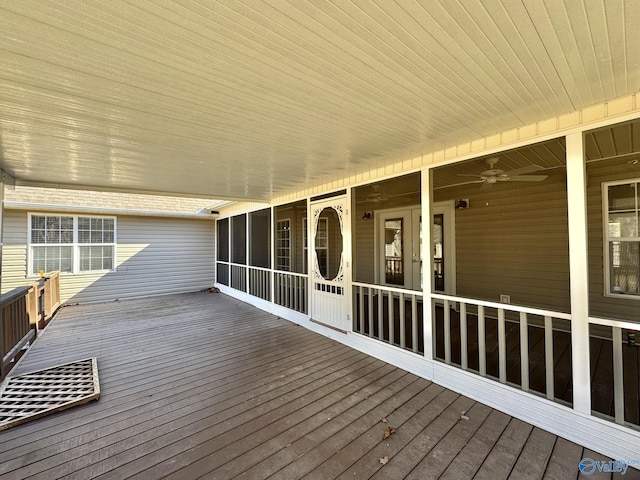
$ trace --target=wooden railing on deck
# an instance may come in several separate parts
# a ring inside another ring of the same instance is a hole
[[[1,352],[0,379],[4,379],[19,357],[24,348],[30,344],[36,337],[38,328],[43,328],[47,321],[51,319],[61,304],[60,297],[60,286],[59,271],[47,273],[39,282],[16,288],[0,296],[0,348]]]
[[[6,375],[13,365],[16,358],[25,346],[35,338],[38,313],[37,284],[29,286],[18,287],[5,294],[0,295],[0,345],[2,352],[0,370],[0,379],[4,379]]]
[[[43,307],[44,319],[45,321],[51,318],[60,305],[60,287],[59,272],[55,271],[44,275],[43,294]]]

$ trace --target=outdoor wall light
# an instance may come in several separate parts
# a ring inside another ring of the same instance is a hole
[[[455,202],[455,208],[458,209],[465,209],[469,208],[469,199],[457,199]]]
[[[372,218],[373,214],[373,212],[369,211],[365,211],[362,217],[363,220],[368,220]]]

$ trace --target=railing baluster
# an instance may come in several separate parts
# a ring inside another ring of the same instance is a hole
[[[416,353],[418,352],[418,330],[417,307],[417,298],[415,294],[411,294],[411,316],[412,324],[411,322],[412,328],[412,351]]]
[[[505,313],[503,308],[498,308],[498,339],[499,361],[499,381],[502,383],[506,383],[506,344],[505,321]]]
[[[450,317],[449,300],[444,300],[444,338],[445,360],[446,365],[451,363],[451,332]]]
[[[390,291],[388,291],[388,305],[389,327],[389,343],[393,345],[395,342],[395,337],[394,333],[395,327],[393,298],[393,293]]]
[[[520,312],[520,345],[521,367],[521,386],[524,391],[529,391],[529,353],[528,330],[527,314],[524,312]]]
[[[358,299],[359,305],[359,329],[358,329],[361,334],[364,334],[365,329],[364,328],[364,287],[360,286],[359,287],[359,295]]]
[[[467,332],[468,334],[467,325],[467,316],[466,303],[460,301],[460,337],[461,359],[461,366],[463,370],[468,370],[468,347]]]
[[[369,330],[368,335],[373,338],[374,335],[373,322],[373,304],[372,291],[371,287],[367,287],[367,296],[368,318],[368,326]]]
[[[479,363],[479,372],[481,376],[486,377],[486,330],[485,323],[484,306],[480,305],[478,307],[478,341]]]
[[[291,290],[292,280],[291,276],[287,275],[287,277],[285,287],[285,292],[286,304],[287,308],[292,308]]]
[[[544,316],[544,359],[545,379],[547,390],[547,398],[552,401],[555,397],[554,385],[555,381],[554,374],[553,345],[553,320],[548,316]]]
[[[624,426],[625,419],[624,412],[624,391],[623,368],[622,334],[622,329],[619,327],[612,327],[613,357],[614,402],[615,422]]]
[[[378,325],[378,337],[380,340],[384,340],[384,324],[383,320],[384,320],[383,297],[383,293],[381,289],[377,289],[378,307],[377,309]]]
[[[399,317],[400,339],[400,344],[401,348],[406,348],[405,310],[404,294],[400,292],[399,297]]]

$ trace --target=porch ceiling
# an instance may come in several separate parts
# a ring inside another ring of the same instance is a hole
[[[456,0],[411,1],[317,2],[280,1],[252,2],[179,0],[171,2],[0,0],[0,167],[20,180],[97,188],[158,191],[222,198],[269,200],[272,196],[361,172],[388,163],[454,145],[636,92],[640,86],[640,37],[634,33],[640,18],[640,3],[633,0],[598,2],[517,1],[471,2]]]

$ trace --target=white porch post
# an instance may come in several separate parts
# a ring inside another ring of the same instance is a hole
[[[426,168],[421,171],[421,200],[422,234],[421,256],[423,263],[422,276],[423,298],[423,318],[424,352],[425,358],[430,361],[433,360],[433,312],[431,294],[432,289],[433,267],[432,263],[433,257],[431,252],[432,238],[432,222],[431,213],[432,193],[430,177],[430,169]]]
[[[573,409],[586,414],[591,414],[591,400],[589,350],[589,296],[587,236],[586,169],[583,152],[583,136],[581,131],[566,136],[569,246],[571,313],[572,366],[573,382]]]
[[[276,268],[275,261],[276,263],[275,252],[276,247],[275,242],[275,207],[270,206],[270,251],[269,255],[270,259],[270,271],[269,273],[271,281],[270,282],[270,302],[275,303],[276,300],[275,295],[275,288],[276,276],[275,272]]]
[[[2,268],[3,239],[4,227],[4,222],[3,224],[4,216],[4,203],[5,183],[5,179],[8,175],[2,170],[0,170],[0,290],[1,292]],[[11,179],[11,177],[8,178]]]
[[[2,290],[2,251],[4,244],[4,187],[6,183],[15,186],[15,179],[10,176],[6,174],[4,170],[0,170],[0,293]]]

